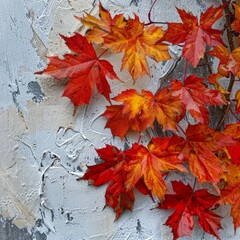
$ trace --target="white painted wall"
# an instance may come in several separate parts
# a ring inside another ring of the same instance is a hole
[[[119,220],[114,222],[114,212],[108,208],[104,209],[104,195],[105,187],[95,188],[87,185],[87,182],[77,182],[76,177],[86,170],[86,164],[93,164],[97,156],[93,148],[102,148],[107,142],[122,148],[126,144],[118,139],[113,139],[108,129],[104,129],[105,121],[100,116],[108,102],[96,92],[89,106],[80,107],[73,117],[73,106],[68,99],[60,97],[65,86],[51,78],[34,76],[34,72],[41,70],[45,67],[47,62],[46,55],[64,54],[67,49],[58,34],[70,35],[82,25],[75,19],[73,15],[82,15],[84,11],[98,14],[93,0],[0,0],[0,121],[0,212],[2,216],[0,220],[0,239],[19,240],[35,239],[40,240],[99,240],[103,239],[120,240],[156,239],[163,240],[172,239],[171,230],[163,224],[169,215],[166,211],[148,210],[156,206],[149,198],[137,194],[133,213],[125,212]],[[175,6],[191,10],[194,14],[198,14],[212,4],[217,4],[218,1],[204,0],[159,0],[152,13],[154,20],[174,21],[178,19]],[[103,0],[103,5],[114,13],[125,13],[131,17],[133,11],[140,15],[143,20],[147,20],[147,14],[151,4],[151,0],[139,0],[138,6],[130,5],[131,0]],[[138,89],[157,89],[159,79],[167,75],[174,63],[169,61],[165,66],[150,61],[153,79],[143,78],[134,86]],[[236,240],[240,238],[239,229],[234,236],[232,220],[229,216],[229,209],[225,207],[218,211],[224,218],[222,222],[225,231],[220,231],[221,239]],[[132,80],[126,71],[118,74],[125,83],[111,82],[114,97],[121,90],[132,87]],[[192,239],[210,240],[214,238],[206,234],[199,228],[195,228]],[[106,58],[115,64],[117,72],[121,56],[110,55]],[[182,76],[182,66],[179,62],[178,72],[173,76],[178,78]],[[127,145],[138,138],[133,135],[127,135]],[[15,231],[15,235],[7,235],[7,230]],[[143,143],[149,140],[145,134],[142,139]],[[24,233],[20,228],[27,229]],[[199,74],[204,74],[204,68]],[[6,226],[9,221],[11,226]]]

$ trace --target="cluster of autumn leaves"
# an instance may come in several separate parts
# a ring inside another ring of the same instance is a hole
[[[102,162],[93,166],[88,166],[88,170],[82,178],[91,182],[95,187],[108,183],[105,195],[107,205],[113,208],[118,219],[125,209],[132,210],[134,203],[134,188],[153,199],[155,195],[160,201],[158,207],[162,209],[176,209],[165,223],[172,228],[174,239],[186,235],[190,236],[194,225],[193,216],[198,216],[199,225],[207,232],[219,238],[218,231],[221,227],[221,217],[210,210],[214,205],[231,204],[231,214],[236,229],[240,224],[240,122],[237,116],[240,112],[240,90],[236,90],[235,99],[231,102],[229,89],[224,89],[217,80],[231,76],[236,82],[240,75],[240,48],[234,48],[231,53],[222,40],[223,31],[212,28],[213,24],[222,17],[224,8],[229,8],[228,4],[217,7],[210,6],[199,18],[181,9],[177,9],[182,22],[174,23],[167,23],[167,31],[152,22],[142,23],[137,15],[126,20],[122,13],[113,17],[99,4],[99,18],[87,14],[82,18],[78,18],[85,26],[89,27],[85,37],[78,33],[70,37],[61,36],[72,53],[65,54],[63,60],[57,56],[49,57],[50,62],[45,70],[37,73],[49,74],[57,79],[70,78],[63,95],[71,99],[74,105],[78,106],[89,103],[95,84],[98,91],[111,103],[110,97],[111,89],[106,79],[119,80],[111,64],[102,58],[106,50],[116,53],[124,52],[121,69],[127,69],[134,81],[149,73],[147,57],[152,58],[157,62],[171,59],[168,50],[170,44],[182,46],[182,57],[194,67],[198,66],[200,60],[207,54],[219,58],[218,72],[209,74],[208,81],[195,75],[184,76],[183,80],[171,80],[168,86],[158,90],[155,94],[149,91],[143,90],[139,93],[134,89],[127,89],[113,98],[116,103],[108,106],[102,116],[107,118],[106,127],[111,129],[112,134],[123,139],[129,130],[140,132],[152,127],[157,122],[161,127],[163,131],[168,131],[168,137],[160,136],[152,139],[146,147],[136,142],[130,149],[121,151],[116,147],[108,145],[104,148],[96,150]],[[177,171],[193,174],[199,183],[210,182],[214,187],[218,195],[212,195],[205,189],[196,190],[189,185],[185,185],[180,181],[171,182],[175,194],[167,194],[167,185],[163,177],[172,171]],[[236,119],[235,123],[224,125],[221,132],[209,127],[209,113],[208,106],[230,106],[230,103],[235,103],[234,115]],[[240,6],[234,3],[235,13],[235,19],[231,25],[233,31],[240,34]],[[176,133],[180,130],[179,122],[186,118],[188,113],[196,123],[193,125],[189,123],[185,131],[180,131],[182,136]],[[98,57],[94,48],[94,44],[100,44],[104,51]],[[206,48],[212,49],[206,53]]]

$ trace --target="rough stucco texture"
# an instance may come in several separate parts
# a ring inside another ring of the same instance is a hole
[[[129,135],[124,142],[112,137],[109,130],[104,128],[105,120],[100,117],[108,102],[95,92],[89,106],[80,107],[73,117],[73,105],[65,98],[61,98],[64,86],[51,78],[34,76],[34,72],[41,70],[47,65],[46,55],[63,54],[67,50],[59,36],[60,33],[68,36],[79,29],[84,32],[74,15],[82,16],[84,11],[97,14],[97,1],[85,0],[0,0],[0,114],[0,157],[0,240],[26,240],[30,239],[43,240],[95,240],[108,239],[115,240],[158,239],[163,240],[172,239],[171,230],[163,224],[170,213],[163,211],[149,210],[157,205],[148,198],[137,195],[133,213],[125,212],[119,221],[114,222],[114,212],[108,208],[104,209],[104,187],[99,188],[89,187],[85,181],[76,182],[77,176],[81,176],[86,169],[86,164],[91,164],[99,160],[94,149],[102,147],[107,143],[113,144],[121,148],[127,147],[130,143],[136,140],[137,136]],[[195,15],[218,1],[198,0],[193,1],[185,0],[159,0],[153,10],[152,15],[155,20],[175,21],[179,19],[176,13],[175,6],[191,10]],[[139,0],[137,4],[130,0],[105,0],[101,3],[113,13],[124,13],[130,16],[135,12],[140,15],[142,20],[147,20],[147,15],[151,4],[150,0]],[[158,86],[159,79],[167,80],[175,61],[170,61],[165,64],[157,64],[150,61],[152,80],[146,77],[138,81],[135,86],[139,91],[143,88],[154,91]],[[225,231],[220,231],[222,239],[234,240],[240,238],[239,230],[234,234],[232,220],[229,216],[229,209],[225,207],[218,211],[224,218],[222,222]],[[124,82],[111,82],[113,96],[118,92],[132,86],[132,81],[127,72],[120,72],[119,76]],[[206,234],[199,228],[195,228],[193,232],[193,239],[209,240],[214,238]],[[121,56],[114,56],[110,55],[105,57],[116,66],[116,72],[119,67]],[[154,131],[142,137],[143,144],[147,142]],[[182,71],[182,66],[180,61],[176,77],[181,77]],[[179,49],[171,48],[172,54],[177,57]],[[188,176],[184,176],[186,182],[191,180]],[[199,74],[205,74],[203,69]],[[173,180],[179,177],[173,175]]]

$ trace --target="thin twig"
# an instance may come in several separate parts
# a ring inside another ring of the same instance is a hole
[[[151,17],[151,13],[154,6],[157,0],[154,0],[154,1],[148,13],[148,18],[149,22],[152,22]]]
[[[231,29],[231,13],[228,6],[225,9],[226,28],[229,47],[229,48],[231,52],[235,49],[233,37]],[[230,106],[230,104],[228,104],[223,106],[221,119],[220,119],[218,124],[216,128],[216,130],[219,130],[224,122],[227,116]],[[234,75],[231,72],[230,75],[230,79],[229,84],[227,90],[230,93],[224,95],[228,101],[230,101],[230,97],[233,87],[235,79]],[[222,0],[223,4],[225,4],[229,1],[226,0]]]
[[[240,121],[240,118],[236,116],[232,109],[231,108],[229,109],[231,113],[236,119],[236,120]]]
[[[212,74],[212,69],[209,62],[208,57],[209,56],[205,53],[204,57],[205,61],[209,74]]]
[[[152,21],[151,17],[151,13],[155,4],[157,0],[154,0],[154,1],[148,13],[148,18],[149,22],[144,24],[145,26],[153,24],[168,24],[166,22],[156,21],[157,22],[153,21]]]
[[[197,178],[195,176],[194,184],[192,190],[194,192],[196,186]]]
[[[108,49],[106,49],[96,58],[98,59],[108,51]]]

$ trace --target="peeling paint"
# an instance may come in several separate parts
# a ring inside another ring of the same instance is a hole
[[[42,224],[40,219],[36,221],[35,225],[29,232],[29,229],[25,228],[20,228],[16,226],[13,222],[13,219],[5,219],[0,213],[0,239],[3,240],[47,240],[47,234],[42,232],[40,232],[42,231],[37,229],[42,228]]]
[[[28,83],[28,93],[32,93],[31,94],[35,96],[31,99],[36,103],[40,103],[43,99],[43,98],[45,95],[42,91],[40,85],[39,86],[38,82],[32,82],[34,81]]]

